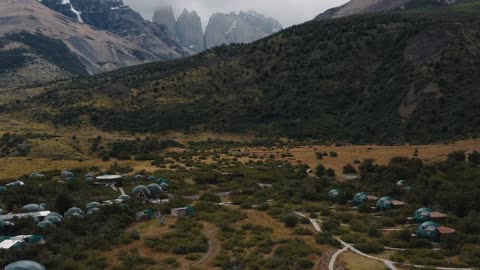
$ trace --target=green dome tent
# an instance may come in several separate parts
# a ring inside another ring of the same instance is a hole
[[[44,211],[45,210],[41,205],[37,204],[28,204],[22,207],[22,209],[23,212],[28,212],[28,213]]]
[[[94,208],[100,208],[101,206],[102,205],[98,202],[94,201],[94,202],[87,203],[86,206],[86,210],[88,211]]]
[[[61,173],[61,177],[65,179],[71,179],[75,177],[74,173],[73,173],[69,171],[64,171]]]
[[[22,260],[23,261],[18,261],[10,264],[6,266],[4,270],[46,270],[46,268],[40,264],[34,261]]]
[[[376,207],[381,210],[387,210],[393,208],[393,203],[392,205],[393,198],[389,197],[383,197],[377,200]]]
[[[47,220],[45,220],[43,221],[38,223],[37,226],[38,227],[42,229],[50,229],[55,227],[55,224]]]
[[[61,225],[63,222],[63,218],[57,217],[59,216],[51,215],[47,215],[44,219],[44,221],[47,221],[53,223],[55,225]]]
[[[438,222],[427,221],[418,226],[416,233],[420,237],[428,239],[432,241],[438,241],[440,237],[440,232],[436,229],[442,226]]]
[[[163,190],[162,189],[160,185],[156,184],[150,184],[147,186],[150,191],[151,195],[155,197],[160,195]]]
[[[87,215],[93,215],[101,212],[101,209],[99,208],[90,208],[92,209],[88,210]]]
[[[16,187],[25,186],[25,183],[21,181],[16,181],[9,183],[4,186],[11,187]]]
[[[421,208],[414,212],[413,219],[418,223],[422,223],[428,221],[430,221],[430,215],[433,210],[429,208]]]
[[[147,180],[152,182],[157,180],[158,179],[154,176],[149,176],[147,179]]]
[[[328,196],[332,199],[335,200],[339,198],[341,194],[341,190],[339,189],[333,189],[328,192]]]
[[[75,207],[73,207],[66,211],[64,215],[65,218],[76,217],[84,217],[85,215],[84,211],[79,208]]]
[[[128,195],[125,194],[121,195],[117,198],[117,200],[121,200],[122,202],[126,202],[130,200],[132,198]]]
[[[7,188],[3,186],[0,186],[0,193],[6,192],[7,190]]]
[[[149,209],[145,209],[143,212],[143,214],[149,218],[149,219],[153,219],[155,216],[155,214],[153,210]]]
[[[360,192],[356,194],[355,195],[352,201],[354,205],[360,205],[364,204],[368,202],[368,193],[364,192]]]
[[[29,177],[30,178],[41,178],[45,177],[45,175],[38,173],[34,172],[30,174]]]
[[[133,196],[138,197],[145,198],[143,199],[148,199],[151,197],[151,193],[150,189],[143,185],[137,185],[132,191]]]

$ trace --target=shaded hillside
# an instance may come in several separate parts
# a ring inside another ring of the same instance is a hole
[[[1,107],[1,113],[62,125],[92,125],[105,130],[145,132],[213,130],[221,132],[254,132],[263,136],[285,136],[357,143],[375,142],[382,143],[426,142],[478,135],[480,130],[480,20],[480,3],[476,3],[449,8],[352,17],[310,23],[290,28],[275,35],[249,45],[224,46],[213,49],[191,58],[130,68],[95,77],[52,85],[42,94],[26,102]]]

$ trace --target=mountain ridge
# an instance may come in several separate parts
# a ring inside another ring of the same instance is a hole
[[[479,110],[480,94],[477,90],[480,83],[480,36],[479,23],[480,1],[475,3],[446,8],[362,15],[331,20],[314,21],[292,27],[251,44],[216,47],[191,58],[128,68],[93,77],[50,85],[42,93],[19,104],[9,103],[0,107],[0,115],[13,118],[25,117],[32,121],[71,127],[93,126],[101,130],[137,133],[176,131],[188,132],[209,131],[233,133],[253,133],[265,137],[282,137],[320,140],[326,142],[397,144],[441,141],[480,135]]]

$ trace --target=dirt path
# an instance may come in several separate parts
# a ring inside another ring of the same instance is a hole
[[[214,259],[220,254],[221,250],[221,243],[219,239],[218,240],[219,229],[215,226],[211,224],[207,223],[203,223],[204,226],[203,231],[204,236],[208,239],[209,247],[208,251],[202,258],[190,265],[192,267],[196,267],[200,268],[211,269],[212,264]]]

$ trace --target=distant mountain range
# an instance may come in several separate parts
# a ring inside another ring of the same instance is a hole
[[[194,11],[189,12],[186,8],[175,22],[172,6],[165,6],[157,9],[153,17],[153,22],[166,27],[172,37],[176,37],[180,44],[187,48],[196,52],[200,52],[207,49],[224,44],[239,43],[248,43],[265,37],[275,33],[283,29],[282,25],[275,19],[266,17],[253,11],[235,13],[233,12],[227,14],[223,13],[215,13],[210,18],[204,34],[200,16]]]
[[[171,131],[186,132],[209,131],[257,135],[269,138],[282,137],[320,140],[327,143],[370,143],[393,144],[434,142],[480,136],[480,130],[480,31],[480,1],[467,4],[405,10],[314,21],[291,27],[271,36],[250,44],[221,46],[185,59],[141,65],[91,77],[59,82],[40,89],[20,91],[18,100],[4,101],[0,108],[0,117],[7,119],[17,119],[32,123],[43,123],[58,127],[85,128],[94,127],[99,130],[149,134]]]
[[[172,60],[194,54],[217,45],[233,43],[247,43],[269,35],[281,29],[281,25],[276,21],[253,12],[244,13],[216,14],[208,25],[205,39],[200,18],[196,12],[184,10],[176,21],[171,6],[157,10],[152,22],[144,19],[140,14],[124,4],[122,0],[1,0],[0,5],[0,88],[31,85],[69,78],[73,76],[95,74],[135,65],[158,61]]]

